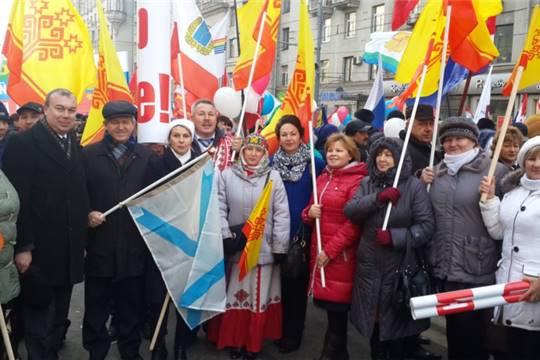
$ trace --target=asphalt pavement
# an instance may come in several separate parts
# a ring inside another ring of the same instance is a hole
[[[324,311],[314,307],[310,302],[303,341],[299,350],[289,354],[281,354],[277,351],[277,347],[270,341],[266,342],[264,347],[258,358],[262,360],[309,360],[318,359],[321,351],[326,327],[326,315]],[[82,346],[82,319],[84,310],[83,301],[83,285],[77,285],[74,289],[70,312],[71,325],[68,331],[64,347],[60,353],[60,359],[88,359],[88,354]],[[200,330],[197,342],[189,349],[188,360],[200,360],[229,359],[228,352],[219,350],[205,339],[204,332]],[[362,337],[350,324],[349,329],[348,348],[351,359],[370,360],[369,339]],[[426,348],[435,353],[445,355],[446,347],[446,340],[444,334],[444,319],[436,318],[430,330],[423,333],[433,342]],[[148,350],[149,342],[145,339],[141,346],[140,354],[145,359],[150,359],[150,354]],[[113,344],[107,359],[114,360],[121,360],[115,343]],[[169,333],[167,340],[167,345],[169,352],[168,359],[174,360],[172,348],[173,334]],[[173,312],[171,310],[169,325],[172,329],[175,320]],[[20,354],[26,359],[23,343],[20,347]]]

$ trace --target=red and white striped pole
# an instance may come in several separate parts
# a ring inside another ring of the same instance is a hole
[[[421,319],[437,316],[442,316],[482,309],[518,302],[520,298],[529,288],[529,283],[525,281],[519,281],[475,288],[442,293],[412,298],[410,302],[411,313],[414,320]]]

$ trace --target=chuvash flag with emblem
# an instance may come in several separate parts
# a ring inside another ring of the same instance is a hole
[[[519,61],[515,66],[512,73],[503,90],[503,95],[509,96],[512,88],[517,71],[517,69],[520,65],[524,67],[522,76],[518,88],[520,90],[540,82],[539,73],[540,75],[540,5],[535,5],[531,19],[527,36]]]
[[[65,88],[74,93],[79,103],[82,99],[86,90],[94,84],[96,71],[93,55],[93,50],[86,26],[70,0],[57,0],[53,1],[37,0],[14,0],[2,53],[6,56],[8,68],[10,72],[7,90],[9,95],[19,106],[29,101],[43,103],[47,93],[56,88]]]
[[[447,52],[450,60],[446,70],[444,82],[450,81],[458,83],[451,78],[447,78],[446,75],[452,73],[464,75],[462,71],[455,71],[453,63],[457,64],[473,73],[479,72],[492,62],[499,54],[491,38],[486,22],[488,18],[498,15],[502,10],[501,0],[482,1],[478,0],[428,0],[416,24],[395,76],[396,81],[409,84],[408,88],[401,94],[395,103],[399,104],[414,96],[423,65],[427,64],[428,68],[421,96],[429,96],[437,92],[439,81],[444,32],[446,20],[446,5],[452,6]]]
[[[129,88],[116,53],[115,47],[111,39],[108,28],[102,5],[101,0],[97,0],[96,4],[97,8],[99,24],[99,55],[97,77],[97,85],[93,91],[90,112],[81,139],[81,145],[84,146],[98,142],[103,138],[104,132],[102,111],[103,107],[108,101],[119,100],[132,101]]]
[[[240,271],[239,272],[239,281],[242,281],[245,276],[257,265],[259,257],[260,249],[262,245],[267,218],[272,192],[272,179],[265,186],[262,193],[250,215],[242,229],[242,233],[246,236],[246,243],[238,263]]]
[[[253,83],[262,82],[266,83],[259,88],[265,89],[268,84],[275,58],[275,54],[281,9],[281,0],[250,0],[237,11],[239,28],[241,53],[235,66],[233,74],[233,83],[236,90],[244,89],[248,86],[249,74],[253,63],[256,45],[261,22],[264,21],[263,33],[261,39],[259,53],[253,77]],[[265,19],[261,18],[264,12],[266,13]]]
[[[282,116],[289,114],[293,114],[297,116],[302,123],[304,128],[307,128],[308,121],[311,120],[312,113],[315,69],[314,48],[309,15],[306,0],[300,0],[300,12],[298,38],[298,50],[295,70],[294,71],[281,107],[275,112],[270,123],[262,130],[261,135],[265,137],[268,143],[270,153],[274,153],[278,149],[278,144],[275,132],[275,128],[277,123]],[[304,141],[307,143],[308,133],[307,130],[304,136]]]
[[[219,86],[219,81],[225,71],[227,33],[229,29],[229,13],[212,27],[208,26],[194,0],[174,0],[173,5],[173,28],[171,40],[171,73],[176,84],[181,86],[183,81],[183,91],[187,100],[201,98],[212,99]],[[178,60],[180,54],[183,80],[180,76],[180,68]],[[191,105],[188,100],[187,109]]]
[[[226,289],[223,250],[217,194],[214,165],[209,154],[175,178],[127,204],[128,209],[162,275],[169,294],[176,307],[187,324],[192,329],[203,322],[225,311]]]

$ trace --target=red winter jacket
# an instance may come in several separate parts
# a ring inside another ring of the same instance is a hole
[[[311,242],[311,258],[310,262],[311,278],[310,283],[313,284],[313,295],[316,299],[342,303],[350,303],[356,263],[356,252],[361,232],[360,228],[349,221],[345,216],[343,210],[347,202],[354,194],[362,179],[368,173],[366,164],[354,162],[343,168],[331,170],[326,168],[317,179],[317,186],[319,202],[322,206],[321,219],[321,236],[322,248],[331,260],[324,268],[325,272],[326,288],[321,287],[321,270],[315,269],[317,253],[317,241],[315,227],[313,226]],[[314,220],[308,216],[309,209],[313,203],[313,196],[309,203],[302,213],[302,218],[305,223],[314,225]]]

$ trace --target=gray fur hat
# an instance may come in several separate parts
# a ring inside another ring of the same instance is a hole
[[[470,119],[463,117],[449,117],[446,121],[441,124],[439,132],[439,138],[441,143],[443,143],[444,139],[449,136],[454,136],[465,137],[470,139],[476,143],[478,143],[479,130],[476,124]]]

